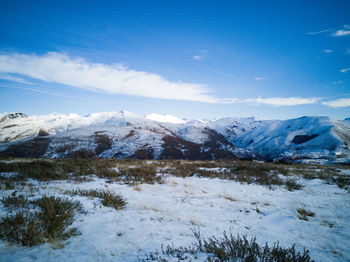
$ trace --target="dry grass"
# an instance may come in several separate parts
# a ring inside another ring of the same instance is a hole
[[[6,177],[0,174],[0,186],[3,190],[14,189],[18,181],[24,181],[30,178],[41,181],[60,180],[70,179],[79,182],[89,181],[91,175],[95,175],[110,182],[115,182],[133,185],[144,183],[152,184],[157,183],[164,183],[164,175],[170,174],[176,176],[184,178],[194,176],[201,177],[227,179],[248,184],[253,183],[263,185],[270,188],[279,187],[283,187],[291,191],[302,189],[303,185],[298,182],[297,178],[312,179],[318,178],[349,191],[350,183],[350,176],[339,173],[340,168],[348,169],[348,166],[329,166],[271,163],[260,163],[262,162],[232,160],[228,161],[196,161],[174,160],[150,161],[137,160],[95,159],[51,159],[49,160],[15,161],[10,163],[0,162],[0,172],[12,172],[18,174],[12,178]],[[210,168],[222,168],[223,172],[216,172]]]
[[[298,214],[298,218],[302,220],[307,221],[309,220],[309,217],[314,217],[315,215],[315,213],[311,211],[307,210],[303,208],[299,208],[296,210]]]
[[[202,238],[199,231],[193,230],[196,241],[188,247],[174,247],[174,245],[168,245],[165,249],[162,245],[161,253],[157,251],[149,253],[142,261],[162,261],[162,262],[175,259],[178,261],[192,261],[191,258],[195,260],[198,255],[202,254],[207,257],[205,261],[243,261],[250,262],[261,261],[278,262],[283,261],[304,262],[308,262],[312,261],[309,255],[309,251],[305,249],[301,252],[296,251],[295,244],[287,248],[282,248],[277,241],[271,247],[267,243],[264,245],[260,245],[256,242],[256,238],[248,239],[247,236],[235,236],[231,233],[229,234],[225,232],[222,237],[213,236],[208,238]]]
[[[69,228],[74,221],[75,212],[82,211],[82,206],[80,202],[62,198],[43,195],[40,199],[30,200],[23,196],[16,196],[4,198],[1,201],[6,208],[10,208],[11,210],[20,209],[15,213],[1,218],[0,225],[0,239],[20,244],[24,246],[30,246],[37,245],[42,243],[49,242],[54,245],[63,240],[65,240],[78,233],[76,228]]]
[[[133,189],[138,192],[142,191],[141,187],[139,186],[134,186]]]
[[[2,198],[1,201],[5,208],[11,209],[18,208],[27,208],[30,202],[27,197],[24,197],[23,195],[15,196],[11,196],[5,197]]]
[[[232,202],[234,202],[239,201],[235,198],[233,198],[233,197],[228,195],[224,195],[224,198]]]
[[[101,203],[105,206],[112,207],[117,210],[121,210],[122,209],[126,206],[127,202],[120,194],[115,194],[107,191],[97,190],[92,189],[88,190],[76,189],[78,190],[73,190],[63,192],[72,196],[76,195],[80,196],[84,196],[94,198],[98,198],[102,199]]]

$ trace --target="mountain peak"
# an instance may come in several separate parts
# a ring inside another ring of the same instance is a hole
[[[28,116],[22,113],[18,112],[13,112],[15,113],[4,113],[0,115],[1,119],[7,118],[8,119],[24,118],[28,117]]]

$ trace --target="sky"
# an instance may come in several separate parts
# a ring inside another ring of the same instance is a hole
[[[254,116],[265,119],[285,119],[303,116],[328,116],[335,119],[350,117],[350,1],[179,1],[64,1],[0,0],[0,112],[22,112],[29,115],[55,112],[85,114],[89,113],[126,110],[137,114],[169,114],[188,119],[198,118],[209,119],[227,116],[238,117]]]

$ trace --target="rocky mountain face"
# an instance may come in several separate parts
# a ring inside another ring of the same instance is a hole
[[[0,157],[36,157],[52,158],[85,157],[159,159],[186,159],[195,160],[236,159],[275,160],[284,160],[350,163],[350,120],[339,121],[325,117],[304,117],[286,120],[258,120],[254,118],[223,118],[215,120],[201,120],[165,122],[168,118],[162,117],[161,121],[154,120],[155,116],[149,117],[140,116],[124,111],[119,112],[95,113],[84,117],[74,114],[63,115],[55,113],[50,115],[28,116],[21,113],[0,114]],[[171,116],[169,121],[176,119]]]

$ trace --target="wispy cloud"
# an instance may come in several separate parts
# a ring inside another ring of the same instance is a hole
[[[157,74],[146,72],[133,70],[119,64],[110,65],[98,63],[93,63],[89,62],[83,58],[72,58],[65,54],[59,53],[51,52],[44,55],[10,54],[0,54],[0,73],[9,74],[17,74],[47,82],[53,82],[61,84],[94,91],[132,95],[155,98],[193,101],[211,103],[233,103],[237,100],[233,98],[219,98],[213,97],[210,93],[211,90],[205,85],[194,83],[175,82],[168,80]]]
[[[323,104],[334,108],[349,107],[350,105],[350,98],[342,98],[340,99],[324,102],[323,103]]]
[[[331,34],[331,35],[335,37],[339,37],[343,36],[350,35],[350,26],[348,25],[344,25],[342,28],[335,31]]]
[[[253,77],[255,78],[253,79],[258,81],[266,79],[268,77]]]
[[[344,83],[343,82],[343,80],[338,80],[336,81],[332,81],[331,84],[336,85]]]
[[[350,68],[343,68],[345,69],[341,69],[340,72],[343,73],[347,73],[349,70],[350,72]]]
[[[350,30],[345,30],[341,29],[336,31],[331,35],[336,37],[350,35]]]
[[[325,33],[335,30],[332,28],[328,29],[312,32],[309,32],[306,34],[311,35],[316,35]]]
[[[201,67],[209,71],[222,75],[229,78],[237,80],[241,80],[242,79],[238,77],[228,73],[220,71],[216,69],[210,67],[204,66]]]
[[[326,49],[322,51],[325,53],[332,53],[334,51],[330,49]]]
[[[32,83],[22,78],[7,74],[1,73],[0,74],[0,80],[4,80],[8,81],[15,82],[23,84],[30,84]]]
[[[257,97],[259,98],[251,99],[246,99],[245,102],[259,104],[265,104],[275,106],[292,106],[308,104],[313,104],[320,100],[320,98],[309,98],[293,97],[289,97],[285,98],[281,97],[265,98]]]
[[[311,35],[315,35],[327,33],[330,33],[331,36],[338,37],[349,35],[350,35],[350,26],[348,25],[344,25],[336,28],[331,28],[323,30],[313,32],[309,32],[306,34]]]
[[[192,57],[194,60],[202,60],[203,58],[203,56],[197,55],[196,55]]]
[[[27,87],[21,86],[14,84],[4,84],[0,83],[1,88],[2,87],[9,88],[13,88],[27,91],[34,92],[51,95],[56,96],[66,97],[70,98],[77,97],[72,95],[66,94],[64,94],[56,92],[52,92],[52,91],[39,88]]]

